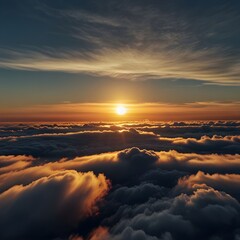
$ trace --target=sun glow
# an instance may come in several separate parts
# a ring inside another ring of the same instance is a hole
[[[118,105],[116,108],[116,113],[119,115],[124,115],[128,112],[127,111],[126,107],[122,105]]]

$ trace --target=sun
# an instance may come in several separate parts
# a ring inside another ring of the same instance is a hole
[[[122,105],[118,105],[116,108],[116,113],[119,115],[124,115],[128,112],[127,111],[126,107]]]

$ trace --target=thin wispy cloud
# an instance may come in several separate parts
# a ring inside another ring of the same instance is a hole
[[[152,51],[143,52],[128,48],[119,50],[107,49],[94,53],[82,54],[75,51],[66,51],[61,53],[55,54],[53,49],[39,52],[31,51],[18,52],[10,53],[9,59],[0,59],[0,67],[26,70],[59,71],[74,73],[85,73],[113,77],[130,80],[144,80],[156,78],[171,79],[178,78],[202,80],[210,82],[239,85],[240,66],[236,59],[231,57],[217,56],[217,50],[211,51],[208,50],[191,52],[191,50],[187,51],[173,50],[166,52],[162,51],[155,53]]]
[[[142,3],[137,7],[131,4],[126,7],[126,3],[107,2],[100,6],[96,4],[94,11],[87,9],[74,9],[70,6],[66,9],[55,9],[47,5],[41,5],[40,12],[44,12],[50,18],[57,20],[63,24],[61,28],[69,39],[73,39],[75,45],[56,49],[50,46],[19,49],[6,50],[1,49],[2,55],[0,59],[0,66],[4,68],[47,71],[60,71],[74,73],[83,73],[131,80],[166,79],[193,79],[222,84],[239,85],[240,66],[239,55],[239,47],[234,38],[239,31],[235,26],[240,20],[233,7],[226,4],[217,6],[213,8],[205,9],[205,4],[196,5],[191,14],[188,8],[180,5],[180,9],[177,13],[171,4],[158,3],[146,5]],[[226,36],[229,28],[236,29]],[[115,11],[109,11],[110,6]],[[196,13],[195,20],[192,13]],[[204,10],[203,16],[199,13]]]

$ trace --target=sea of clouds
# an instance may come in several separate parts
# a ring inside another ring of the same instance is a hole
[[[0,132],[0,239],[18,239],[101,240],[223,240],[240,240],[240,121],[210,121],[208,122],[171,122],[167,123],[145,122],[65,124],[1,124]]]

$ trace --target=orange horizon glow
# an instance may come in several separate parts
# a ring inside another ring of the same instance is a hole
[[[205,102],[198,103],[180,104],[148,103],[125,103],[121,105],[114,103],[67,103],[47,105],[38,105],[30,107],[22,107],[11,109],[0,109],[1,114],[0,118],[0,122],[36,122],[34,121],[43,122],[62,122],[66,121],[70,122],[99,121],[141,121],[145,120],[154,121],[180,121],[203,120],[240,120],[240,103],[227,103]],[[118,106],[122,106],[119,110]],[[120,110],[120,114],[116,113]]]

